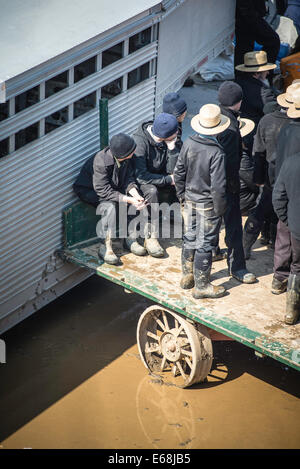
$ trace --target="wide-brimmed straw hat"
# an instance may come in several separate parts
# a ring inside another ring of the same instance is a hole
[[[235,69],[245,72],[259,72],[264,71],[271,70],[276,68],[276,64],[269,63],[267,59],[267,55],[265,51],[252,51],[244,54],[244,63],[236,66]]]
[[[255,126],[255,124],[252,120],[244,118],[239,118],[239,128],[241,136],[242,137],[244,137],[252,132]]]
[[[213,135],[218,134],[224,131],[229,127],[230,123],[230,119],[221,113],[220,107],[214,104],[207,104],[202,106],[198,114],[193,117],[191,121],[191,127],[198,133],[206,135]]]
[[[289,107],[292,105],[293,105],[293,92],[298,89],[300,88],[300,81],[298,82],[293,82],[291,85],[287,87],[286,92],[281,94],[277,96],[277,101],[280,106],[288,108]]]
[[[298,88],[294,90],[292,94],[293,104],[288,108],[287,113],[288,117],[293,118],[300,118],[300,87],[298,87]]]

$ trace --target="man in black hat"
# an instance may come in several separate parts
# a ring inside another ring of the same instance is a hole
[[[102,215],[99,227],[97,224],[97,233],[101,239],[99,251],[99,256],[106,262],[110,264],[117,264],[119,260],[113,250],[111,240],[115,223],[118,204],[133,205],[137,210],[141,210],[144,206],[144,199],[140,194],[134,176],[134,172],[131,160],[136,146],[135,140],[128,135],[123,133],[119,133],[111,138],[109,146],[87,160],[74,184],[74,190],[81,200],[92,205],[97,208],[97,213]],[[125,245],[130,251],[136,255],[146,255],[146,250],[136,240],[135,233],[129,233],[125,239]],[[127,223],[132,219],[125,209],[126,219],[126,233],[127,231]],[[124,219],[119,221],[123,223]]]
[[[176,159],[179,153],[179,149],[176,145],[178,126],[178,122],[175,116],[167,113],[161,113],[152,121],[143,122],[133,135],[137,145],[133,161],[135,169],[135,176],[140,188],[140,190],[148,205],[149,217],[148,222],[145,228],[145,246],[149,254],[154,257],[160,257],[164,256],[164,251],[158,241],[158,229],[157,224],[153,222],[157,217],[158,204],[167,198],[169,202],[176,201],[176,197],[173,174],[168,174],[167,166],[169,159]]]
[[[246,283],[254,283],[256,279],[255,275],[247,270],[246,265],[242,241],[243,237],[242,222],[240,207],[240,180],[239,173],[242,154],[242,139],[240,129],[239,112],[243,97],[243,93],[241,88],[237,83],[230,81],[226,81],[220,87],[218,91],[218,98],[222,114],[230,119],[230,124],[229,128],[218,136],[218,140],[224,149],[225,155],[226,189],[227,208],[224,215],[225,231],[225,241],[228,248],[227,259],[229,274],[241,282]],[[254,130],[251,121],[245,120],[242,122],[249,127],[249,131]]]

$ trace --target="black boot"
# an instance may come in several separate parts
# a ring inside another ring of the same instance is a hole
[[[283,293],[286,292],[287,288],[288,279],[280,280],[273,276],[271,288],[271,292],[274,294],[278,295]]]
[[[264,221],[263,226],[261,230],[261,236],[259,240],[262,245],[268,245],[270,240],[270,223],[266,221]]]
[[[187,249],[187,248],[183,246],[182,249],[181,255],[182,275],[180,286],[183,289],[189,289],[194,287],[194,283],[193,264],[194,260],[195,250],[191,249]]]
[[[286,314],[284,319],[286,324],[292,325],[296,323],[299,317],[300,313],[300,275],[290,274],[288,280],[287,292],[286,297]]]
[[[250,257],[251,253],[251,249],[253,245],[256,241],[258,237],[260,230],[260,225],[257,219],[250,215],[247,220],[244,227],[243,234],[243,240],[244,256],[247,261]]]
[[[196,299],[205,298],[218,298],[224,296],[226,292],[225,288],[222,286],[216,286],[210,283],[210,277],[212,262],[212,252],[205,253],[196,251],[194,259],[194,276],[195,286],[192,292],[192,296]]]

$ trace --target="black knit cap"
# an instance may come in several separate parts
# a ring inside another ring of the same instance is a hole
[[[130,155],[135,150],[136,146],[136,144],[133,138],[128,135],[123,133],[120,133],[113,136],[110,141],[110,145],[109,146],[112,153],[117,159],[121,159],[126,157]]]
[[[219,87],[218,94],[218,99],[220,104],[224,106],[232,106],[236,104],[242,100],[243,98],[243,92],[241,86],[234,82],[230,81],[226,81]]]

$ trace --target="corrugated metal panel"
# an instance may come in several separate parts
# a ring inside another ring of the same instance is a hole
[[[0,199],[0,210],[3,220],[0,232],[1,239],[7,242],[0,244],[0,293],[1,303],[8,303],[10,299],[40,279],[49,258],[55,250],[61,247],[62,234],[61,217],[62,207],[74,199],[71,186],[84,160],[99,150],[99,129],[98,110],[94,110],[53,132],[30,144],[0,161],[1,194]],[[155,78],[154,77],[143,82],[109,102],[109,115],[110,135],[120,131],[132,133],[141,121],[153,118],[154,112]],[[3,304],[0,313],[2,317],[6,315],[5,304]]]

